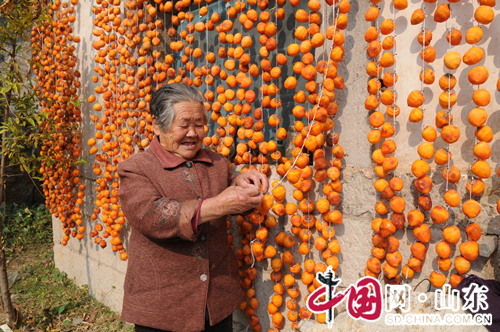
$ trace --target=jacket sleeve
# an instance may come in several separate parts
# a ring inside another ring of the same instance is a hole
[[[181,202],[166,197],[162,197],[152,182],[146,175],[142,173],[135,159],[127,162],[119,163],[118,172],[120,179],[120,188],[119,195],[122,209],[127,220],[131,226],[139,231],[146,236],[155,240],[178,240],[180,239],[192,241],[196,240],[196,235],[193,230],[191,221],[196,215],[199,204],[199,200],[189,200]]]

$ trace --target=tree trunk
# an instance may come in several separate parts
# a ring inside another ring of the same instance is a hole
[[[0,286],[3,308],[7,318],[7,323],[11,329],[15,329],[17,324],[17,313],[12,304],[11,295],[8,282],[8,276],[6,264],[6,257],[5,253],[6,239],[3,230],[5,219],[5,207],[6,203],[5,190],[5,175],[7,164],[6,154],[2,151],[2,154],[0,168],[0,202],[4,201],[4,209],[0,223]],[[7,93],[6,104],[4,115],[4,121],[8,121],[10,108],[9,99],[10,93]],[[2,146],[7,138],[7,132],[5,131],[2,135]]]

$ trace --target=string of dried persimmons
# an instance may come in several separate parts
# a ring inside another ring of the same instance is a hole
[[[331,154],[338,159],[332,160],[330,170],[325,171],[327,164],[322,146],[326,143],[326,137],[321,133],[333,129],[333,121],[330,117],[336,114],[338,107],[334,102],[334,88],[343,88],[343,81],[336,74],[337,63],[342,60],[344,37],[335,30],[345,29],[347,25],[347,18],[345,14],[349,11],[349,3],[345,0],[338,5],[337,12],[342,11],[335,23],[327,33],[327,38],[338,43],[330,49],[330,61],[320,61],[314,66],[314,56],[310,52],[312,48],[322,46],[325,38],[319,31],[320,19],[316,16],[321,7],[317,1],[309,1],[310,14],[300,9],[294,14],[298,23],[309,23],[309,29],[299,25],[295,30],[294,36],[301,41],[301,45],[291,44],[287,51],[289,56],[296,56],[302,53],[302,60],[294,64],[293,71],[307,80],[305,87],[309,94],[307,101],[314,106],[308,111],[301,105],[295,107],[293,113],[299,119],[293,127],[299,132],[293,142],[296,147],[292,152],[294,160],[288,160],[281,156],[274,141],[264,142],[257,141],[260,154],[256,161],[260,164],[259,170],[267,174],[268,168],[264,155],[270,152],[272,159],[277,163],[277,172],[282,178],[272,183],[271,195],[267,193],[262,204],[257,212],[248,216],[249,221],[241,216],[237,220],[241,234],[252,234],[242,239],[243,247],[236,251],[241,264],[251,265],[241,273],[248,300],[240,306],[251,318],[250,322],[257,331],[260,327],[254,314],[258,302],[254,298],[255,292],[251,287],[251,282],[255,277],[254,259],[261,262],[264,258],[271,258],[271,280],[275,281],[274,292],[267,309],[276,330],[284,326],[282,314],[277,309],[282,305],[285,288],[290,299],[287,303],[289,311],[287,315],[292,327],[296,327],[298,318],[311,319],[313,315],[303,306],[298,313],[298,297],[301,293],[295,283],[294,275],[299,273],[301,268],[291,251],[285,251],[279,257],[277,245],[290,249],[296,244],[295,236],[301,241],[299,253],[303,255],[309,255],[313,227],[323,234],[315,239],[315,247],[319,250],[326,249],[323,256],[336,270],[339,260],[332,254],[340,252],[337,240],[330,241],[331,251],[326,248],[326,239],[331,240],[335,232],[326,222],[331,214],[336,223],[341,223],[341,215],[339,211],[330,211],[330,203],[338,205],[340,196],[329,186],[324,192],[332,193],[329,200],[323,199],[318,200],[316,207],[323,216],[325,223],[318,220],[312,215],[315,205],[313,201],[306,197],[312,188],[312,182],[309,178],[313,175],[313,170],[308,165],[310,161],[307,151],[312,154],[315,160],[315,170],[314,179],[318,182],[322,182],[328,177],[333,181],[338,181],[343,153],[343,149],[336,145]],[[259,40],[263,46],[260,51],[262,72],[260,81],[272,84],[264,84],[260,90],[260,108],[255,111],[257,123],[248,117],[243,121],[254,125],[254,131],[250,131],[250,125],[246,126],[244,137],[252,138],[250,144],[239,143],[237,150],[239,156],[238,163],[247,162],[251,165],[241,171],[255,167],[253,158],[246,155],[255,148],[255,134],[263,128],[255,129],[255,124],[259,123],[263,109],[270,108],[276,112],[269,117],[269,125],[276,128],[276,138],[282,140],[286,138],[286,130],[280,127],[280,119],[277,112],[279,106],[279,89],[271,80],[279,78],[280,69],[267,60],[268,53],[276,50],[274,36],[281,11],[275,7],[275,21],[257,27],[261,33]],[[310,292],[320,285],[315,281],[314,271],[326,271],[326,265],[307,258],[304,262],[304,270],[301,275],[301,281],[308,286]],[[278,218],[286,215],[290,216],[292,224],[291,235],[280,231],[275,237],[275,245],[266,245],[270,228],[276,226],[277,222],[275,216],[268,216],[271,210]],[[298,205],[291,202],[284,204],[286,191],[281,183],[286,178],[296,189],[292,196],[299,201]],[[284,82],[285,89],[294,89],[297,85],[296,77],[290,76]],[[306,103],[306,96],[300,89],[295,95],[294,100],[299,104]],[[287,60],[285,55],[276,53],[276,65],[285,65]],[[324,75],[319,95],[317,93],[316,72]],[[283,278],[281,270],[284,264],[289,264],[290,273]],[[269,22],[267,11],[262,11],[260,17]],[[327,145],[332,146],[337,143],[333,134]],[[252,224],[258,227],[253,237],[252,231]],[[309,120],[307,126],[300,120],[305,117]],[[318,315],[318,321],[325,322],[325,317]],[[340,186],[336,183],[335,189],[340,191]],[[298,209],[305,215],[300,215]],[[293,7],[299,3],[292,3]],[[338,24],[339,17],[342,23]]]
[[[466,226],[467,241],[461,243],[459,248],[461,255],[455,259],[455,268],[459,274],[464,274],[468,272],[470,265],[469,261],[475,260],[479,255],[479,246],[477,242],[481,236],[481,229],[478,224],[469,220],[475,218],[481,213],[481,205],[476,200],[472,199],[472,195],[481,195],[484,190],[484,184],[483,179],[489,178],[491,173],[491,169],[487,161],[491,154],[491,149],[488,144],[491,140],[490,135],[479,135],[480,131],[486,132],[488,127],[485,125],[488,115],[484,108],[489,104],[491,97],[487,89],[479,89],[480,85],[485,83],[489,75],[487,68],[483,66],[477,66],[468,71],[468,79],[471,84],[478,86],[477,90],[473,92],[472,100],[477,107],[472,109],[469,113],[468,118],[470,124],[477,127],[475,135],[475,142],[473,152],[475,158],[474,163],[470,168],[471,173],[466,187],[469,194],[469,199],[462,204],[462,210],[468,219],[467,228]],[[475,9],[474,17],[479,26],[472,27],[467,31],[466,40],[468,43],[473,45],[475,40],[470,36],[482,30],[479,24],[486,25],[492,22],[494,17],[493,4],[487,1],[481,1],[480,6]],[[463,56],[463,62],[467,65],[471,66],[476,64],[482,60],[484,56],[484,50],[476,46],[472,46]],[[458,276],[454,279],[459,282],[463,278]]]
[[[398,250],[399,246],[399,240],[391,234],[404,227],[405,221],[404,211],[406,206],[404,198],[395,194],[403,189],[403,180],[395,175],[388,182],[385,178],[398,167],[398,159],[393,155],[397,147],[395,139],[390,138],[395,135],[396,119],[400,112],[397,100],[396,83],[398,79],[396,72],[396,35],[395,30],[396,10],[400,11],[406,9],[409,4],[405,1],[394,1],[391,6],[393,17],[386,19],[378,25],[380,10],[377,6],[372,6],[365,15],[365,20],[375,23],[365,32],[365,41],[369,43],[367,50],[368,56],[374,59],[367,66],[367,74],[372,77],[368,84],[368,91],[370,95],[365,102],[365,108],[370,112],[369,119],[370,124],[373,128],[368,135],[368,140],[373,146],[384,140],[380,148],[373,151],[372,158],[375,163],[375,173],[379,177],[374,184],[376,190],[380,195],[380,199],[389,200],[389,206],[392,212],[391,220],[383,218],[389,211],[384,201],[378,201],[374,209],[381,217],[374,218],[371,225],[376,234],[371,239],[375,247],[371,252],[373,257],[368,260],[365,275],[377,278],[383,269],[384,279],[389,283],[400,283],[400,277],[398,273],[402,260],[402,256]],[[380,110],[381,104],[387,106],[386,113],[391,121],[386,121],[385,115]],[[379,40],[380,35],[385,36],[381,44]],[[382,81],[380,77],[384,68],[385,70]],[[381,1],[370,1],[375,5]],[[382,267],[381,260],[387,259]],[[384,87],[382,92],[382,83]]]
[[[52,214],[61,221],[64,234],[61,243],[66,246],[71,236],[81,240],[85,231],[82,212],[85,185],[80,183],[80,172],[77,168],[77,160],[80,156],[81,152],[79,124],[82,120],[77,91],[80,86],[80,72],[75,70],[77,59],[75,54],[76,44],[80,42],[80,38],[74,35],[72,26],[76,19],[76,12],[74,6],[78,5],[78,0],[62,3],[58,0],[52,4],[42,3],[49,15],[53,15],[53,21],[42,21],[31,29],[33,49],[32,53],[34,62],[33,69],[36,80],[35,90],[40,100],[41,111],[47,115],[39,122],[41,133],[45,138],[40,154],[44,159],[40,172],[43,176],[43,189],[46,199],[46,205]]]

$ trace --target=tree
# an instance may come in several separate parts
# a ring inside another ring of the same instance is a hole
[[[0,202],[5,201],[5,189],[6,169],[8,165],[17,165],[24,171],[32,173],[39,168],[39,158],[33,151],[44,140],[37,125],[44,115],[38,111],[38,101],[31,79],[31,28],[37,21],[50,19],[43,13],[43,3],[30,0],[5,0],[0,6],[0,65],[0,110],[3,114],[0,117],[1,148],[2,152],[0,167]],[[9,290],[5,251],[6,239],[2,231],[6,215],[4,211],[0,224],[0,288],[4,310],[7,316],[7,324],[14,329],[18,323],[18,311],[13,307]]]

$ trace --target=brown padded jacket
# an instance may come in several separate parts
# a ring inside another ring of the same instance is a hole
[[[229,164],[220,154],[203,149],[190,161],[174,155],[163,148],[156,136],[148,150],[132,156],[119,164],[120,188],[119,194],[124,214],[132,230],[128,246],[130,255],[125,281],[122,319],[127,322],[163,330],[176,331],[202,331],[205,326],[205,308],[208,308],[210,326],[216,324],[235,311],[244,298],[239,284],[237,259],[228,242],[226,217],[200,225],[194,234],[191,221],[196,214],[200,200],[215,197],[234,182],[234,176],[229,170]]]

